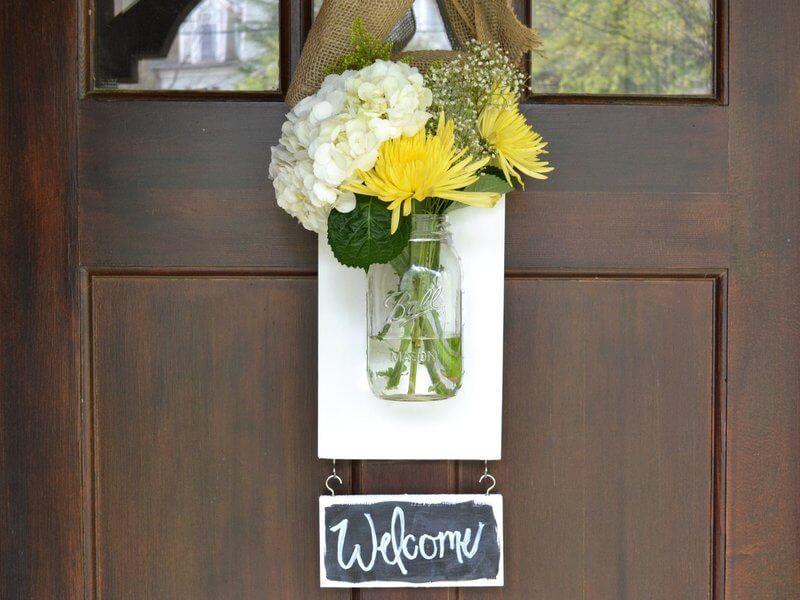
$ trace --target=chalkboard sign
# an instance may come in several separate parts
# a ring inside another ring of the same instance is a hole
[[[322,587],[432,587],[503,586],[502,525],[502,495],[372,495],[368,496],[320,496],[320,566]]]

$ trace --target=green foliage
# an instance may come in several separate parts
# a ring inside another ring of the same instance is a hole
[[[391,235],[391,213],[387,208],[387,204],[372,196],[356,195],[357,203],[355,209],[348,213],[342,213],[334,209],[330,214],[328,221],[328,242],[337,260],[345,266],[367,269],[373,263],[386,263],[397,257],[408,244],[411,231],[411,218],[401,218],[397,231]]]
[[[489,173],[485,173],[480,175],[477,181],[464,188],[465,191],[478,192],[493,192],[501,194],[506,194],[514,189],[505,179],[502,175],[498,177],[497,175]]]
[[[539,31],[544,44],[546,57],[533,56],[533,88],[534,93],[694,95],[710,94],[713,50],[713,2],[709,0],[532,0],[532,22]]]
[[[514,186],[506,181],[506,177],[502,169],[496,166],[492,165],[486,165],[482,170],[482,174],[489,174],[493,175],[502,180],[509,189],[503,193],[507,193],[514,190]]]
[[[274,0],[248,0],[252,13],[260,17],[236,24],[237,32],[242,32],[247,44],[257,47],[260,51],[251,58],[241,62],[240,70],[244,76],[242,80],[237,83],[237,89],[247,91],[276,90],[279,85],[279,60],[278,3]]]
[[[262,45],[264,52],[254,59],[243,63],[240,70],[246,75],[237,85],[237,90],[250,91],[257,91],[277,89],[279,76],[279,66],[278,62],[279,46],[277,38],[271,37],[263,40]]]
[[[377,60],[391,60],[392,42],[384,42],[367,31],[361,19],[357,18],[353,23],[351,41],[352,50],[342,56],[334,63],[325,68],[324,75],[333,73],[340,74],[348,70],[359,70],[373,63]]]

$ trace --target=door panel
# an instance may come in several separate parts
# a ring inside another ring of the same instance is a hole
[[[537,191],[554,191],[680,193],[721,192],[727,188],[727,163],[726,156],[727,124],[726,111],[716,105],[629,105],[608,103],[588,105],[568,104],[528,105],[523,112],[548,142],[549,160],[559,170],[545,181],[532,183],[530,189]]]
[[[268,588],[276,598],[345,597],[344,591],[319,594],[313,565],[317,559],[316,497],[327,467],[314,457],[315,421],[316,285],[312,278],[248,277],[94,276],[90,278],[91,320],[92,457],[86,466],[94,483],[93,522],[98,596],[105,598],[262,598]]]
[[[110,266],[264,266],[309,270],[316,270],[316,240],[277,206],[267,172],[270,145],[275,143],[287,108],[281,103],[85,102],[80,113],[80,173],[82,194],[80,210],[82,264]]]
[[[88,265],[262,266],[316,270],[316,244],[313,235],[306,233],[275,204],[272,187],[266,176],[270,145],[276,142],[287,107],[276,103],[158,102],[87,102],[80,106],[81,262]],[[619,248],[609,266],[674,266],[722,266],[727,258],[727,203],[723,195],[727,188],[727,110],[717,106],[659,106],[527,105],[525,111],[550,142],[550,159],[558,168],[557,175],[513,195],[507,210],[517,212],[520,218],[508,218],[509,268],[521,268],[519,258],[529,256],[529,245],[549,249],[555,259],[569,250],[562,245],[579,242],[592,235],[586,246],[589,256]],[[670,254],[673,248],[694,250],[692,265]],[[563,231],[582,231],[582,236],[564,236]],[[645,262],[638,252],[643,250],[649,254]]]
[[[730,220],[728,203],[724,194],[697,193],[687,194],[628,193],[546,192],[531,190],[513,194],[507,205],[506,250],[506,268],[508,273],[523,273],[540,269],[568,269],[600,274],[606,269],[623,269],[629,272],[640,270],[700,269],[712,272],[727,264]],[[567,235],[563,232],[580,232]]]
[[[513,558],[506,567],[506,586],[501,594],[488,590],[463,592],[463,598],[646,598],[650,599],[711,598],[712,559],[716,550],[714,534],[714,473],[720,457],[715,457],[716,369],[716,285],[713,279],[527,278],[510,279],[506,288],[506,355],[512,361],[505,380],[504,460],[492,468],[506,497],[506,553]]]

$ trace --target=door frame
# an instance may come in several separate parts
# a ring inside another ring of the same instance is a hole
[[[0,596],[10,598],[80,598],[92,596],[83,571],[91,541],[86,536],[84,501],[87,491],[81,477],[83,400],[80,384],[80,284],[77,156],[79,103],[102,101],[91,96],[80,99],[79,4],[74,0],[53,3],[35,0],[27,3],[4,3],[1,25],[5,69],[0,72],[0,126],[0,299],[0,348]],[[730,250],[727,272],[727,401],[716,440],[724,440],[725,472],[715,474],[725,494],[716,512],[722,523],[718,544],[724,544],[724,564],[714,598],[800,598],[800,432],[797,382],[800,377],[800,140],[800,4],[793,0],[730,0],[730,62],[724,91],[728,102]]]

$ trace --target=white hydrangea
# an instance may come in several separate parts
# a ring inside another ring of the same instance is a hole
[[[279,206],[298,219],[306,228],[319,233],[325,231],[329,212],[333,207],[345,213],[355,206],[355,196],[338,188],[345,182],[355,180],[357,170],[368,171],[376,162],[379,146],[383,141],[417,133],[431,116],[427,111],[432,101],[431,91],[424,86],[423,78],[417,69],[404,63],[379,60],[363,69],[326,76],[318,93],[301,100],[287,116],[278,145],[273,147],[269,173],[274,182]]]

